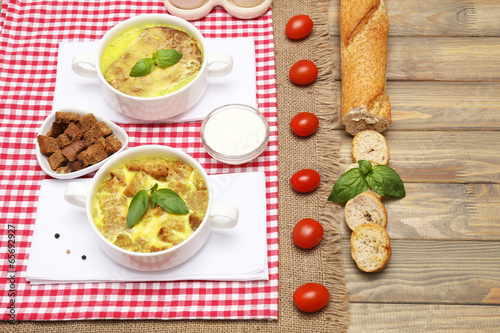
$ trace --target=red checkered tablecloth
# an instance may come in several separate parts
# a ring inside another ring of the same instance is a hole
[[[4,286],[0,299],[2,320],[136,319],[154,318],[161,319],[276,319],[278,315],[278,190],[277,109],[272,16],[271,9],[257,19],[241,20],[231,17],[218,6],[205,18],[192,22],[208,38],[253,37],[255,41],[257,86],[257,103],[271,125],[271,135],[268,148],[258,159],[241,166],[230,166],[215,161],[204,150],[199,136],[200,122],[193,122],[171,125],[122,125],[130,137],[130,145],[163,144],[180,148],[198,160],[210,174],[255,171],[264,171],[266,175],[268,260],[270,277],[269,281],[243,282],[219,282],[191,281],[140,283],[96,283],[32,286],[24,279],[32,240],[41,180],[49,177],[38,167],[35,155],[36,133],[46,116],[51,112],[55,86],[58,44],[64,41],[91,41],[100,39],[107,30],[129,17],[147,13],[167,13],[162,1],[90,1],[61,1],[3,0],[1,16],[0,51],[0,214],[0,249],[1,281]]]

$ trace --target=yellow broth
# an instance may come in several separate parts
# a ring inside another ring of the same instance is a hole
[[[126,94],[139,97],[156,97],[172,93],[184,87],[194,79],[201,68],[203,57],[201,46],[196,39],[185,32],[169,25],[156,25],[150,24],[134,28],[117,37],[106,47],[101,60],[101,70],[106,81],[116,89]],[[164,68],[156,66],[151,73],[140,77],[130,77],[130,72],[134,65],[143,58],[151,58],[154,52],[160,49],[174,49],[184,55],[176,65]]]

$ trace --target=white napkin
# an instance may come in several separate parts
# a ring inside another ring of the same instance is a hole
[[[262,171],[245,173],[214,175],[209,176],[214,186],[214,202],[222,202],[235,205],[240,211],[237,227],[230,229],[221,229],[213,228],[208,239],[202,248],[192,257],[185,262],[170,269],[153,272],[143,272],[126,268],[116,263],[101,250],[86,217],[85,209],[68,204],[63,197],[66,186],[70,181],[53,179],[43,180],[40,192],[36,222],[26,275],[27,280],[33,284],[104,282],[200,280],[234,281],[268,280],[265,175]],[[88,178],[75,180],[81,182],[91,182]],[[81,259],[82,255],[86,255],[86,260]],[[56,232],[61,236],[56,239]]]
[[[172,123],[203,120],[210,111],[220,106],[233,103],[245,104],[256,107],[256,80],[255,47],[253,38],[242,38],[206,39],[206,47],[205,54],[222,51],[228,52],[233,58],[233,70],[229,75],[222,77],[208,77],[208,89],[199,102],[187,111],[175,117],[162,121],[164,123]],[[115,110],[108,104],[103,95],[97,78],[85,78],[74,73],[71,68],[72,59],[74,54],[80,52],[97,53],[98,41],[94,42],[61,42],[59,47],[56,82],[53,106],[53,110],[71,107],[83,109],[100,115],[116,123],[148,123],[148,121],[137,120],[124,115]]]

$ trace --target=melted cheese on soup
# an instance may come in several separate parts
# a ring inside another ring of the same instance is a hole
[[[206,213],[208,202],[208,192],[203,179],[199,173],[188,165],[180,161],[157,158],[145,158],[132,161],[113,169],[108,176],[99,186],[92,207],[92,215],[95,223],[100,232],[111,242],[124,249],[136,252],[155,252],[170,248],[180,243],[186,239],[198,228]],[[150,205],[145,214],[136,225],[131,228],[126,228],[128,208],[133,197],[139,190],[149,190],[154,184],[158,184],[158,189],[167,188],[174,190],[186,203],[190,213],[183,215],[172,214],[164,210],[158,205],[152,210]]]
[[[104,77],[109,84],[118,90],[126,94],[139,97],[156,97],[171,93],[185,86],[195,78],[201,68],[203,55],[199,43],[191,36],[185,32],[169,26],[154,26],[150,25],[134,29],[122,35],[110,43],[103,55],[101,62],[101,69]],[[130,72],[134,65],[143,58],[151,58],[153,53],[161,49],[174,49],[182,54],[180,61],[173,66],[162,68],[158,66],[149,74],[139,77],[130,77]]]

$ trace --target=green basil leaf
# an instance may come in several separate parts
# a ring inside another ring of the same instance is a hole
[[[175,65],[182,58],[182,54],[173,49],[160,49],[162,50],[158,50],[153,56],[154,61],[155,60],[156,65],[163,68],[169,67]]]
[[[156,205],[157,201],[157,195],[156,191],[151,190],[153,191],[150,192],[151,202],[151,208],[154,209]]]
[[[370,161],[365,160],[361,160],[359,161],[358,162],[359,167],[361,171],[361,172],[365,175],[371,171],[372,169],[372,165]]]
[[[367,175],[366,179],[368,183],[375,191],[381,195],[390,195],[396,197],[404,198],[406,195],[404,184],[402,180],[395,170],[385,165],[375,165],[372,169],[371,173]]]
[[[145,213],[148,207],[149,203],[149,196],[147,190],[139,190],[136,194],[131,201],[127,215],[127,227],[130,228],[137,224],[141,218]]]
[[[385,179],[382,174],[375,172],[369,172],[366,176],[366,180],[369,186],[379,194],[379,195],[384,196],[386,195],[385,186]]]
[[[155,208],[157,200],[156,189],[157,191],[158,185],[156,182],[155,184],[150,190],[151,203],[151,207],[152,209]]]
[[[368,186],[365,179],[365,175],[361,171],[359,168],[354,168],[349,170],[339,177],[334,186],[328,198],[328,201],[332,201],[340,203],[346,202],[357,195],[367,190]]]
[[[188,214],[189,212],[186,204],[182,198],[174,191],[170,189],[161,189],[156,191],[157,199],[157,204],[161,207],[166,211],[170,213],[177,214]]]
[[[152,72],[155,66],[155,63],[153,59],[149,58],[143,58],[137,62],[131,70],[130,74],[129,75],[133,77],[139,77],[144,76]]]

